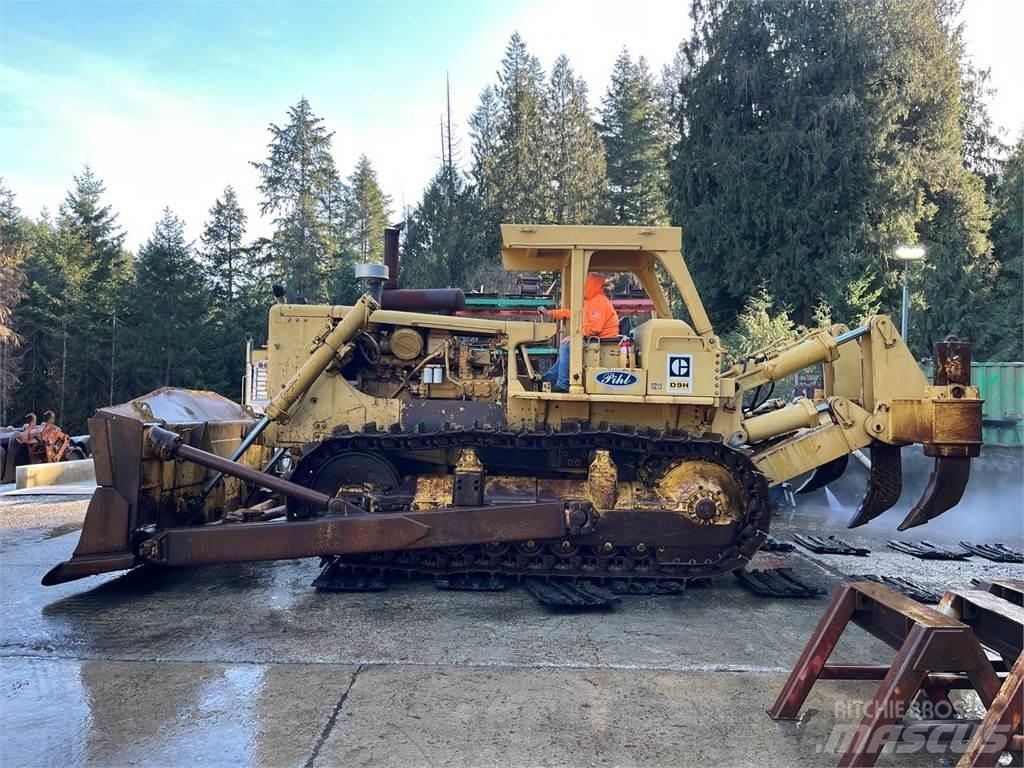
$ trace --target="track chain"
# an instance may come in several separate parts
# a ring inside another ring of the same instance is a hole
[[[672,460],[699,459],[723,465],[738,479],[749,501],[745,522],[732,543],[710,564],[659,564],[651,552],[639,553],[619,547],[608,553],[583,545],[564,552],[561,540],[511,544],[489,544],[452,548],[387,552],[337,558],[337,564],[378,568],[407,575],[500,574],[516,579],[540,577],[647,583],[661,591],[676,591],[679,581],[720,575],[745,564],[765,540],[772,513],[767,481],[745,452],[733,449],[716,439],[696,438],[684,432],[666,430],[616,429],[604,424],[596,428],[571,427],[563,430],[531,431],[474,427],[462,428],[445,425],[440,430],[378,431],[372,423],[358,433],[341,430],[306,452],[289,479],[308,486],[323,466],[338,455],[349,451],[401,454],[442,449],[568,450],[586,452],[603,448],[611,451],[616,462],[629,457],[639,464]],[[289,508],[289,518],[304,517],[311,512],[296,505]]]

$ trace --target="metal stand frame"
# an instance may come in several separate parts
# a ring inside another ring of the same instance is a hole
[[[921,604],[879,583],[854,581],[840,586],[817,626],[779,696],[767,713],[775,720],[795,719],[815,682],[820,679],[855,680],[882,680],[838,766],[873,766],[894,727],[922,690],[933,700],[942,699],[951,688],[971,688],[977,691],[988,712],[975,732],[959,766],[994,766],[1003,750],[1016,747],[1018,740],[993,738],[1017,733],[1021,722],[1021,689],[1024,664],[1021,648],[1024,636],[1024,610],[987,592],[957,590],[948,592],[937,610]],[[844,630],[852,622],[898,651],[891,665],[830,665],[826,663]],[[1002,682],[981,644],[991,646],[1014,668]]]

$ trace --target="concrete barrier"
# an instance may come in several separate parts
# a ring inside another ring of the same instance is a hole
[[[88,459],[42,464],[23,465],[16,468],[15,486],[17,490],[47,486],[95,483],[95,475],[93,459]]]

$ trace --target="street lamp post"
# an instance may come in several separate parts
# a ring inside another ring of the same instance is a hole
[[[909,320],[909,270],[912,262],[921,261],[925,258],[926,250],[923,245],[908,245],[904,244],[897,247],[894,251],[894,255],[897,260],[902,261],[904,266],[903,277],[903,286],[901,316],[901,335],[905,343],[907,339]]]

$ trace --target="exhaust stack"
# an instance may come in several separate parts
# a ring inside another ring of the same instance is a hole
[[[387,271],[385,289],[392,290],[399,288],[399,240],[401,225],[387,227],[384,232],[384,265]]]

